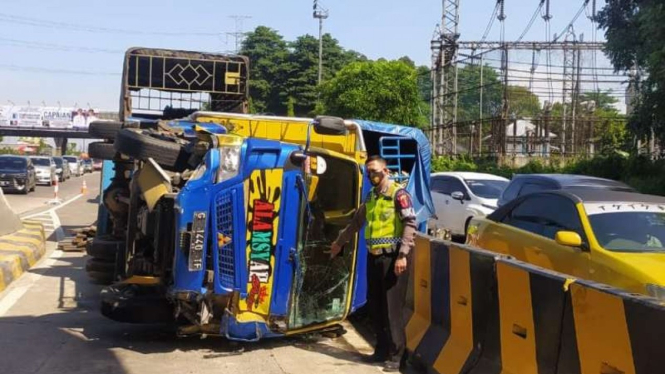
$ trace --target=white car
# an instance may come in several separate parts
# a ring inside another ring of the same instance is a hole
[[[71,175],[78,177],[82,175],[83,175],[83,168],[81,160],[78,157],[74,156],[63,156],[62,158],[68,163]]]
[[[464,236],[469,222],[472,217],[481,217],[492,213],[497,207],[497,200],[510,181],[505,178],[491,174],[467,172],[441,172],[443,173],[432,173],[430,186],[433,201],[436,211],[437,218],[428,220],[428,229],[448,229],[455,236]]]

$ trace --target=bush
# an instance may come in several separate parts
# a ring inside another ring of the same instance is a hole
[[[643,193],[665,196],[665,160],[658,160],[654,161],[642,156],[627,157],[619,154],[613,154],[605,156],[599,156],[589,159],[570,160],[562,167],[556,160],[552,159],[549,166],[540,161],[534,160],[519,168],[513,168],[506,166],[499,166],[495,159],[487,159],[455,158],[444,156],[435,158],[432,163],[432,170],[436,172],[447,171],[472,171],[492,174],[510,178],[515,174],[558,173],[586,175],[622,181]]]

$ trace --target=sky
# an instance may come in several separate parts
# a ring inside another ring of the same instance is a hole
[[[216,52],[232,51],[235,47],[234,38],[225,34],[239,31],[250,31],[261,24],[279,31],[287,41],[304,34],[318,35],[318,22],[312,18],[312,0],[175,1],[165,0],[117,0],[113,1],[85,0],[2,0],[0,10],[0,104],[35,105],[89,106],[105,110],[118,110],[123,53],[128,47],[138,46]],[[372,59],[383,58],[392,59],[407,55],[418,64],[430,65],[430,41],[436,24],[441,21],[442,1],[416,0],[326,0],[321,3],[329,10],[330,16],[324,23],[324,30],[337,39],[344,48],[356,50]],[[481,38],[494,10],[496,0],[460,0],[460,40],[477,40]],[[540,0],[506,0],[505,39],[515,40],[525,28]],[[560,33],[574,16],[585,0],[552,0],[552,33]],[[538,17],[524,40],[545,40],[544,22]],[[583,14],[575,24],[576,32],[586,34],[585,40],[591,40],[591,23]],[[499,40],[500,23],[496,21],[487,40]],[[232,16],[248,16],[239,28]],[[598,0],[598,10],[604,5],[604,0]]]

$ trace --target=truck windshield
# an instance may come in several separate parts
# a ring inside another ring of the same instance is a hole
[[[350,222],[358,206],[358,168],[354,163],[328,156],[322,156],[317,163],[320,169],[322,158],[325,172],[306,174],[304,179],[307,193],[311,199],[308,203],[306,194],[301,193],[300,220],[297,251],[297,266],[292,298],[289,324],[291,329],[304,327],[329,321],[342,319],[346,312],[351,287],[356,243],[352,242],[346,245],[342,253],[334,259],[330,259],[329,250],[338,233]]]

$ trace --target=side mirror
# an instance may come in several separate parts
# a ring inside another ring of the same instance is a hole
[[[313,122],[314,130],[317,133],[321,135],[345,135],[347,130],[343,119],[342,118],[326,116],[317,116]]]
[[[451,193],[451,198],[455,200],[463,201],[465,198],[464,193],[459,191],[456,191]]]
[[[563,246],[574,247],[578,248],[582,247],[582,240],[579,234],[575,232],[569,231],[560,231],[556,233],[555,238],[556,243]]]

